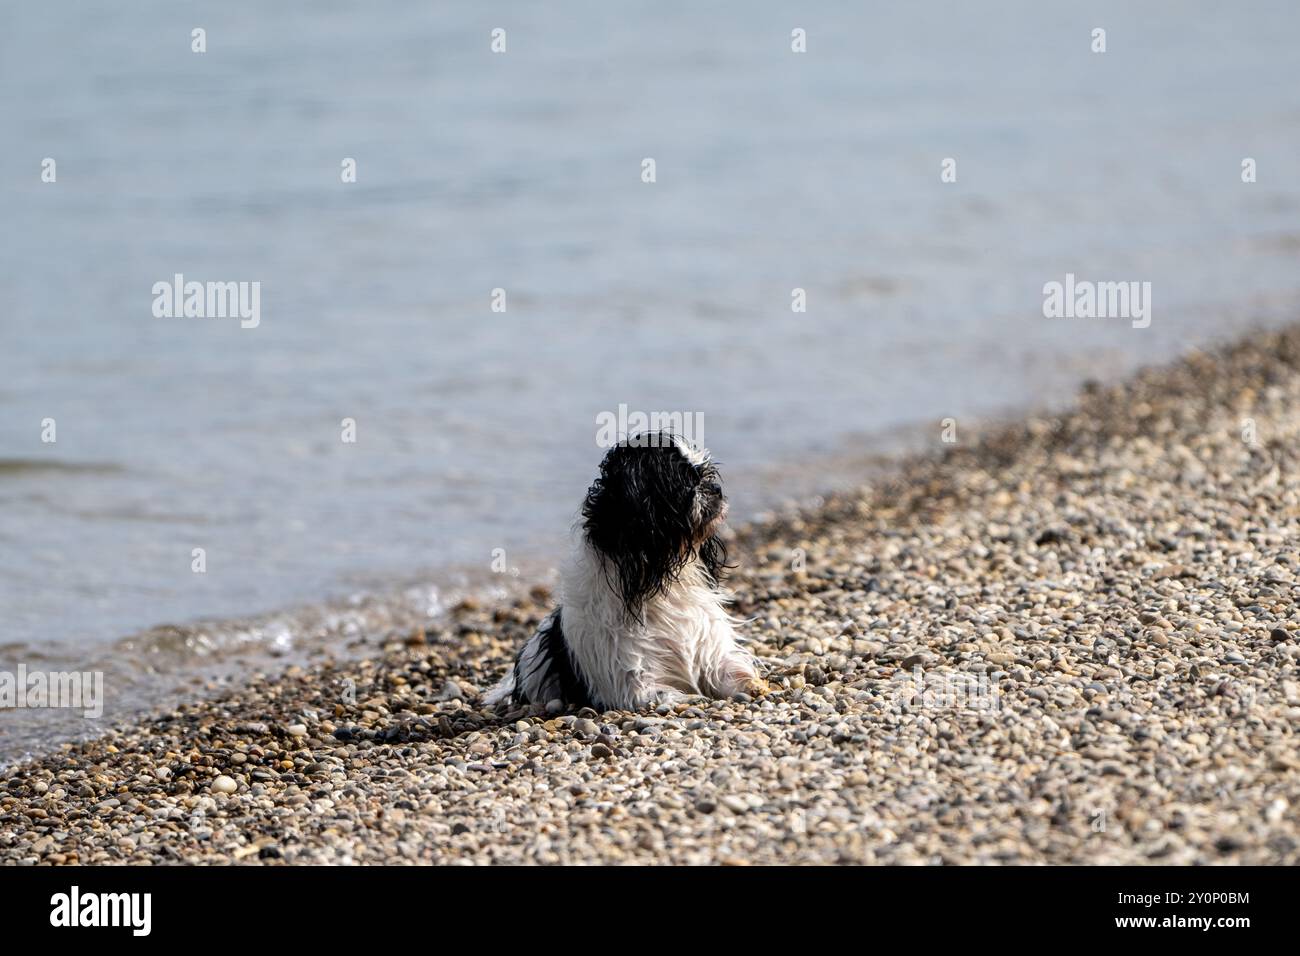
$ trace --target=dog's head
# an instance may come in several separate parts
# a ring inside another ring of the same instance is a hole
[[[698,556],[716,584],[726,564],[726,549],[717,532],[728,511],[719,474],[707,451],[697,450],[683,439],[666,432],[652,432],[630,437],[609,450],[600,467],[600,475],[588,492],[582,511],[584,528],[588,541],[602,556],[613,573],[610,584],[617,588],[629,613],[638,614],[644,602],[662,591],[689,561]]]

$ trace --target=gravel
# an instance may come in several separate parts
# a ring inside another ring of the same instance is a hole
[[[255,676],[245,686],[6,769],[0,782],[0,862],[477,863],[505,862],[844,863],[1300,863],[1300,618],[1295,611],[1300,505],[1300,330],[1293,327],[1143,373],[1121,386],[1085,388],[1074,411],[987,431],[975,442],[904,461],[877,485],[738,529],[736,603],[774,689],[755,701],[688,700],[647,713],[484,712],[480,696],[550,606],[544,587],[499,607],[465,601],[445,625],[418,635],[394,635],[383,657]]]

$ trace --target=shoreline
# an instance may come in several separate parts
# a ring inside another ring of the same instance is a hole
[[[471,578],[470,569],[454,566],[435,573],[303,604],[236,617],[202,617],[179,623],[163,623],[119,638],[74,664],[63,657],[27,654],[43,665],[39,670],[51,674],[66,672],[100,676],[115,693],[108,698],[112,709],[100,720],[88,725],[73,708],[35,710],[19,706],[3,710],[5,725],[0,728],[0,776],[11,766],[55,752],[62,746],[93,740],[116,727],[143,720],[163,706],[239,688],[250,675],[327,660],[349,660],[376,654],[446,616],[447,609],[466,597],[491,603],[529,590],[513,577],[500,579]],[[23,715],[40,712],[42,721],[25,720]],[[537,579],[547,579],[551,572],[534,569]],[[0,666],[0,674],[13,673]]]
[[[347,660],[374,654],[439,621],[449,608],[466,598],[494,605],[529,590],[533,581],[555,585],[559,568],[537,557],[545,549],[553,560],[558,550],[533,543],[528,556],[504,572],[490,572],[477,565],[453,563],[405,574],[353,572],[354,583],[313,600],[255,609],[245,614],[206,614],[153,624],[78,653],[61,646],[55,655],[35,644],[9,647],[18,657],[40,662],[47,673],[105,674],[110,712],[90,726],[69,710],[40,710],[40,719],[25,719],[25,707],[0,710],[0,770],[50,754],[64,744],[92,740],[111,728],[142,720],[166,705],[239,688],[250,674],[332,659]],[[901,463],[924,453],[920,422],[911,421],[857,436],[872,447],[868,453],[849,442],[797,465],[774,463],[746,470],[736,481],[763,487],[738,527],[816,506],[829,494],[852,492],[868,478],[889,475]],[[1022,417],[1005,408],[995,415],[981,415],[970,428],[971,434]]]
[[[1294,609],[1300,416],[1300,324],[1192,355],[1111,386],[1086,387],[1070,410],[960,435],[960,442],[906,458],[863,491],[828,494],[822,506],[737,528],[731,589],[775,692],[757,701],[702,701],[645,714],[494,715],[477,710],[478,698],[550,606],[546,586],[497,606],[466,598],[438,625],[376,657],[298,666],[0,770],[0,862],[753,862],[1294,863],[1300,860],[1300,616]]]
[[[63,743],[84,741],[197,694],[215,695],[241,686],[251,673],[373,654],[434,622],[463,596],[490,603],[527,590],[529,581],[554,582],[559,574],[554,560],[566,545],[561,535],[512,542],[509,574],[460,561],[395,572],[353,570],[326,591],[294,601],[226,606],[223,611],[159,620],[101,643],[28,642],[8,646],[15,658],[43,662],[45,671],[103,672],[110,691],[105,718],[88,729],[81,720],[50,709],[29,720],[21,711],[7,711],[0,727],[0,769],[50,753]],[[809,455],[727,471],[734,504],[741,502],[739,527],[818,506],[826,500],[883,481],[918,460],[932,460],[936,452],[933,420],[913,418],[855,433]],[[1069,407],[1074,385],[1049,389],[1032,404],[988,407],[960,419],[963,444],[1029,419],[1046,419]],[[1097,354],[1059,360],[1067,381],[1082,384],[1099,378],[1107,385],[1126,380],[1126,372],[1101,367]],[[1233,334],[1237,337],[1267,333],[1275,326],[1259,318]],[[1216,339],[1204,348],[1217,349],[1233,339]]]

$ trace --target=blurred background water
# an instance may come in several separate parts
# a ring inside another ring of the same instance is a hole
[[[944,416],[962,421],[1067,399],[1084,377],[1109,378],[1200,344],[1294,318],[1300,282],[1300,8],[1289,2],[787,4],[278,2],[213,5],[140,0],[9,5],[0,32],[0,667],[107,669],[110,718],[185,692],[202,666],[253,667],[262,651],[281,653],[438,612],[451,590],[547,576],[598,462],[595,417],[619,408],[700,413],[740,519],[793,493],[853,480],[860,459],[903,436],[933,444]],[[1044,319],[1042,285],[1065,276],[1153,283],[1153,321]],[[242,330],[237,319],[154,318],[151,287],[178,272],[193,280],[261,282],[261,326]],[[78,728],[64,714],[0,713],[0,758]],[[1258,183],[1241,182],[1242,158],[1257,159]],[[957,183],[939,181],[943,158],[957,159]],[[190,52],[192,28],[207,30],[207,53]],[[57,183],[40,182],[42,158],[57,160]],[[493,548],[520,574],[491,574]],[[344,157],[357,160],[357,183],[339,181]],[[356,419],[357,443],[340,441],[341,419]],[[1092,28],[1107,30],[1107,53],[1091,52]],[[57,420],[57,443],[41,443],[42,419]],[[191,573],[192,549],[206,549],[207,573]],[[641,182],[643,158],[656,159],[657,183]],[[793,288],[806,289],[807,313],[791,312]],[[793,28],[807,31],[807,53],[791,52]],[[506,54],[488,49],[496,27],[506,30]],[[507,312],[489,309],[496,287],[507,290]]]

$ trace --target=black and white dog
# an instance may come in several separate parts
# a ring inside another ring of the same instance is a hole
[[[717,470],[708,454],[667,432],[634,435],[609,450],[582,506],[579,541],[562,575],[560,603],[522,648],[512,671],[485,696],[486,704],[546,704],[557,699],[567,707],[637,710],[682,695],[733,696],[739,693],[760,694],[765,690],[752,656],[738,645],[735,620],[727,613],[720,579],[726,567],[726,547],[717,533],[728,509]]]

